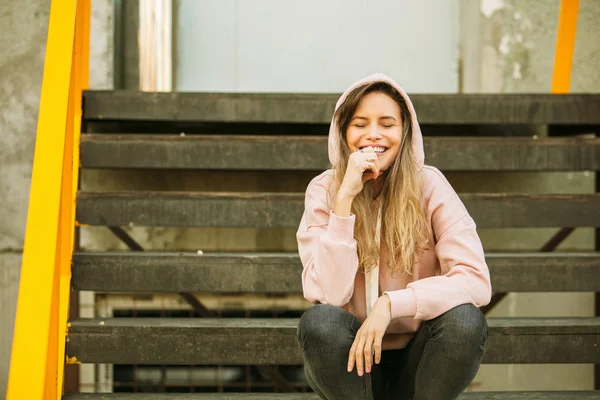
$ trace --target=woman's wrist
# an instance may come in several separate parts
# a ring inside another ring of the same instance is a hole
[[[336,201],[348,201],[352,202],[355,196],[352,192],[343,186],[338,190],[336,197]]]
[[[336,197],[333,211],[336,216],[343,217],[347,217],[351,215],[351,207],[354,197],[342,189],[337,193]]]
[[[391,318],[391,298],[385,293],[378,299],[384,303],[384,308]]]

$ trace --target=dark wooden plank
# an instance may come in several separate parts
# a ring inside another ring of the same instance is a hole
[[[298,255],[293,253],[237,254],[218,253],[199,255],[192,253],[141,253],[119,252],[115,253],[75,253],[73,257],[73,272],[72,281],[74,289],[101,292],[165,292],[174,293],[185,292],[208,293],[302,293],[300,274],[302,268]],[[600,253],[558,254],[488,254],[486,256],[492,279],[492,286],[496,292],[550,292],[573,291],[600,291]]]
[[[486,258],[490,271],[494,291],[499,292],[558,292],[579,291],[588,292],[600,290],[600,253],[544,253],[493,254],[487,253]]]
[[[86,91],[84,95],[84,120],[150,120],[173,121],[219,122],[319,123],[329,124],[339,94],[256,93],[150,93],[127,91]],[[428,124],[600,124],[600,94],[566,94],[562,95],[544,94],[416,94],[411,96],[421,123]]]
[[[424,137],[426,163],[447,171],[557,171],[580,170],[600,170],[600,139],[564,138],[545,138],[541,139],[525,138],[482,138],[440,137],[430,138]]]
[[[167,292],[176,293],[180,292],[235,293],[301,293],[300,272],[302,268],[297,254],[210,254],[198,255],[194,253],[117,253],[76,253],[73,257],[73,286],[80,290],[87,290],[121,292]]]
[[[85,91],[84,96],[84,117],[87,121],[100,120],[176,121],[215,122],[318,123],[330,123],[334,106],[339,96],[335,94],[281,94],[259,93],[199,93],[185,92],[157,93],[122,91]]]
[[[82,224],[117,226],[137,225],[145,226],[250,227],[298,227],[304,207],[304,193],[261,193],[141,192],[79,192],[77,200],[77,221]],[[532,227],[569,227],[600,226],[600,194],[558,195],[480,194],[460,194],[462,199],[479,228]]]
[[[323,136],[285,136],[189,135],[182,137],[178,135],[112,135],[96,134],[94,135],[82,135],[81,146],[81,160],[83,168],[160,168],[183,169],[203,169],[268,170],[272,169],[283,170],[326,170],[329,165],[327,153],[327,138]]]
[[[147,400],[191,400],[318,400],[319,398],[316,394],[312,393],[85,393],[77,394],[67,394],[62,397],[66,400],[138,400],[142,399]],[[596,391],[553,391],[539,392],[530,391],[526,392],[471,392],[462,394],[457,398],[460,400],[563,400],[567,399],[578,400],[598,400],[600,397],[600,392]]]
[[[81,136],[81,165],[85,168],[142,168],[266,170],[323,170],[329,167],[327,152],[327,138],[323,136],[293,136],[181,135],[86,134]],[[588,138],[547,138],[543,139],[515,138],[426,137],[424,141],[427,163],[445,171],[547,171],[600,170],[600,139]]]
[[[301,364],[301,357],[296,338],[297,319],[193,319],[117,318],[113,319],[85,319],[73,321],[68,331],[67,355],[83,363],[166,364],[221,364],[226,365],[261,364]],[[600,340],[600,318],[556,318],[552,319],[536,318],[488,319],[489,337],[484,363],[589,363],[600,362],[600,348],[596,345]]]
[[[569,194],[559,195],[490,194],[461,194],[460,196],[469,212],[480,228],[537,227],[567,227],[600,226],[600,194],[573,195]]]
[[[259,193],[222,193],[176,192],[130,192],[108,193],[82,193],[78,194],[77,207],[77,220],[82,224],[122,226],[129,225],[152,226],[259,227],[288,227],[297,226],[301,217],[304,195],[296,193],[267,194]]]

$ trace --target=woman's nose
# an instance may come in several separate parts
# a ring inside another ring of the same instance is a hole
[[[379,139],[382,137],[380,132],[378,126],[372,126],[369,130],[367,137],[370,139]]]

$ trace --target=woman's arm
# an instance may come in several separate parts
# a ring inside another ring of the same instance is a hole
[[[442,174],[434,168],[426,167],[430,170],[428,174],[428,181],[424,185],[428,201],[428,212],[431,216],[432,230],[437,239],[434,250],[441,269],[441,275],[421,279],[411,283],[403,290],[386,292],[391,301],[392,318],[407,317],[423,320],[430,320],[461,304],[473,304],[478,307],[488,304],[491,298],[491,283],[482,245],[476,230],[476,224],[469,215],[461,200]]]
[[[348,303],[353,293],[355,276],[358,269],[357,243],[354,239],[354,230],[355,216],[349,213],[351,203],[341,197],[334,206],[335,211],[345,216],[338,215],[327,207],[328,185],[332,175],[324,174],[314,179],[307,188],[305,202],[305,210],[297,234],[298,248],[303,267],[302,280],[304,297],[308,300],[342,307]]]

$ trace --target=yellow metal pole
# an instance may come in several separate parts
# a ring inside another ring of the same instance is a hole
[[[74,108],[74,148],[73,146],[74,156],[73,185],[73,197],[74,201],[78,188],[79,146],[81,129],[82,107],[82,91],[88,89],[89,85],[90,24],[91,12],[91,0],[78,0],[77,22],[75,44],[76,49],[75,54],[77,65],[75,72],[75,80],[76,92]],[[73,227],[75,223],[75,213],[73,213]]]
[[[82,110],[82,91],[88,88],[89,74],[89,51],[90,15],[91,7],[90,0],[78,0],[75,31],[75,40],[73,56],[73,66],[69,104],[69,119],[72,123],[68,125],[67,138],[65,145],[65,161],[62,185],[62,202],[60,222],[62,228],[60,241],[61,247],[59,264],[60,268],[60,288],[58,328],[58,352],[60,356],[57,362],[59,388],[63,384],[65,360],[65,336],[69,311],[69,306],[71,275],[71,262],[74,243],[75,203],[78,186],[79,156],[79,150]]]
[[[562,0],[560,8],[557,36],[554,66],[552,85],[552,93],[568,93],[570,89],[570,80],[571,76],[575,41],[579,4],[579,0]]]
[[[76,6],[76,0],[53,0],[51,4],[47,44],[31,184],[29,205],[16,317],[7,394],[7,400],[36,399],[56,399],[60,392],[58,381],[58,336],[59,278],[61,258],[59,244],[60,236],[64,235],[59,226],[64,155],[67,127],[73,122],[68,120],[69,92],[71,75]]]

